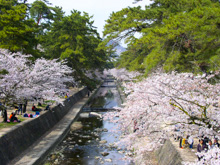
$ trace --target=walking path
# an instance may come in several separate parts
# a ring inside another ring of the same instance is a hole
[[[196,147],[198,143],[196,142],[195,144],[194,142],[193,149],[190,149],[189,147],[181,149],[179,146],[179,139],[178,141],[174,141],[171,137],[170,139],[171,142],[177,150],[181,157],[184,163],[185,162],[194,162],[198,159],[195,153],[197,152]]]
[[[38,140],[24,152],[21,155],[10,162],[9,165],[26,165],[39,164],[45,159],[47,155],[65,136],[68,132],[71,125],[75,120],[77,116],[84,104],[88,101],[88,97],[84,97],[84,98],[75,104],[74,105],[68,113],[64,116],[62,120],[58,123],[49,131]]]

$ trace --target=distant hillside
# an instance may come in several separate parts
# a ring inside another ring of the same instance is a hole
[[[125,48],[116,42],[114,41],[110,41],[107,45],[107,46],[110,45],[118,45],[116,46],[115,47],[117,57],[118,55],[119,57],[121,53],[127,50],[125,49],[127,48]]]
[[[116,51],[116,53],[119,57],[121,53],[127,50],[125,49],[127,48],[122,47],[124,46],[119,45],[115,47]]]

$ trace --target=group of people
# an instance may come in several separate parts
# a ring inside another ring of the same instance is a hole
[[[17,113],[19,116],[19,112],[22,116],[22,105],[18,105],[20,106],[15,106],[15,112],[12,112],[9,117],[9,121],[7,122],[20,122],[20,121],[16,116]],[[33,111],[41,111],[41,109],[37,108],[36,107],[33,103],[32,110]],[[28,117],[33,118],[33,116],[34,115],[25,113],[24,116],[24,117]],[[50,110],[50,106],[48,104],[45,109],[46,110]]]
[[[32,109],[32,111],[36,111],[34,112],[39,111],[39,112],[43,110],[39,108],[35,108],[37,107],[33,104]],[[44,110],[51,110],[50,105],[47,105]]]
[[[218,143],[218,139],[216,138],[214,139],[214,143],[212,143],[212,140],[207,138],[206,136],[204,139],[200,139],[199,142],[199,144],[197,146],[197,152],[201,153],[201,152],[205,151],[203,152],[207,152],[209,150],[214,148],[215,147],[219,148],[220,144]],[[201,158],[203,158],[198,156],[199,161]]]
[[[33,111],[41,111],[41,109],[40,108],[36,108],[36,107],[33,103],[32,110]]]
[[[179,137],[180,141],[179,146],[181,148],[183,148],[187,145],[189,145],[189,148],[192,149],[193,148],[194,140],[192,136],[189,135],[185,138]]]
[[[19,114],[17,115],[21,114],[22,116],[22,104],[17,105],[19,106],[14,106],[16,114]]]
[[[218,139],[216,138],[215,137],[213,143],[212,140],[206,137],[204,138],[199,140],[199,144],[197,146],[197,152],[199,153],[206,152],[211,149],[216,148],[214,147],[219,148],[220,146],[219,142],[218,144]],[[192,136],[188,136],[185,138],[179,137],[177,138],[181,141],[179,141],[179,147],[182,148],[186,147],[187,146],[192,149],[193,147],[193,145],[194,141]],[[198,156],[199,161],[202,157],[203,156]]]
[[[18,115],[21,114],[22,116],[22,104],[19,104],[19,106],[14,106],[15,110],[14,108],[14,112],[11,113],[9,117],[9,120],[6,122],[21,122],[16,116],[17,113]]]
[[[21,122],[16,115],[22,115],[23,109],[23,108],[22,104],[15,105],[13,106],[14,108],[13,112],[10,112],[12,113],[8,116],[10,117],[8,117],[6,109],[4,105],[0,102],[0,116],[1,114],[4,119],[4,122]],[[36,114],[34,115],[25,113],[25,111],[23,117],[28,117],[33,118],[35,116],[39,116],[39,115],[38,111],[39,112],[43,109],[38,108],[33,104],[32,108],[31,109],[31,110],[36,112]],[[51,110],[50,105],[47,105],[44,110]],[[25,106],[24,109],[26,108]]]

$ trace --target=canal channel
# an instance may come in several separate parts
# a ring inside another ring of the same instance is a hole
[[[113,123],[108,120],[104,120],[103,117],[106,113],[110,113],[114,107],[121,106],[121,99],[114,81],[105,81],[95,95],[92,100],[89,101],[87,105],[85,105],[82,112],[79,116],[78,120],[72,125],[69,133],[64,139],[49,155],[43,165],[53,165],[57,164],[68,165],[102,165],[100,164],[109,165],[115,165],[134,164],[124,159],[125,155],[130,153],[122,146],[116,145],[122,133],[117,128],[117,123]]]

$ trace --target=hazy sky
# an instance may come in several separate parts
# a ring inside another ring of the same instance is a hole
[[[102,33],[105,22],[113,11],[118,11],[129,6],[137,6],[139,5],[144,6],[147,4],[149,4],[150,0],[143,0],[143,1],[136,4],[133,4],[134,0],[49,0],[49,2],[53,4],[53,6],[61,6],[66,15],[69,15],[71,10],[75,9],[76,10],[80,11],[84,11],[88,13],[91,17],[93,14],[94,26],[98,27],[97,28],[98,32],[99,32],[101,37],[102,37]],[[28,0],[29,3],[31,3],[35,1],[36,0]]]

